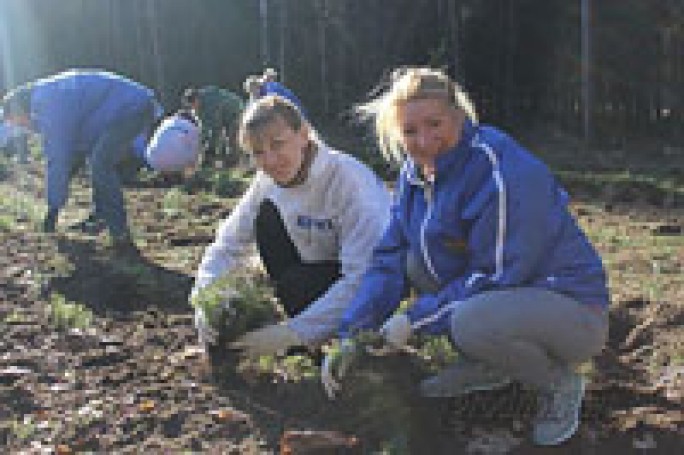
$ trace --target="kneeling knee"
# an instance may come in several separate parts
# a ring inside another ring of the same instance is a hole
[[[451,317],[450,330],[451,337],[454,343],[459,350],[465,353],[476,352],[480,350],[483,346],[487,344],[490,338],[486,335],[481,326],[478,326],[477,321],[473,321],[466,313],[455,312]]]

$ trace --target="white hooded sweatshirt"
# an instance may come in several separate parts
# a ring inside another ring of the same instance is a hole
[[[305,183],[289,188],[279,186],[263,172],[259,172],[250,186],[228,218],[219,227],[215,240],[206,250],[198,270],[192,294],[235,268],[255,250],[255,221],[260,205],[264,199],[270,199],[278,208],[290,237],[305,262],[312,262],[336,260],[341,264],[341,276],[324,294],[301,313],[286,322],[306,345],[317,345],[335,335],[341,317],[353,296],[366,269],[374,247],[382,236],[389,219],[390,195],[385,185],[368,167],[349,155],[330,149],[322,143],[319,147]]]

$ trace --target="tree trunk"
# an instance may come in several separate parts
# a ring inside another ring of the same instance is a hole
[[[326,27],[328,11],[327,4],[327,0],[320,0],[320,6],[318,23],[319,33],[320,55],[320,70],[321,86],[323,111],[324,115],[329,115],[329,99],[327,61],[327,52]]]
[[[280,34],[279,45],[279,62],[280,78],[283,83],[287,84],[286,67],[286,42],[287,38],[288,16],[288,7],[287,9],[288,0],[280,0],[280,17],[279,30]]]
[[[264,68],[268,66],[270,61],[269,48],[269,43],[268,24],[269,20],[268,15],[268,0],[260,0],[259,7],[260,18],[261,24],[261,33],[260,37],[261,43],[261,55],[262,65]]]

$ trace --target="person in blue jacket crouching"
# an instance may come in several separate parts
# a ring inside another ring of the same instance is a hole
[[[51,232],[55,230],[59,212],[67,201],[70,179],[77,167],[87,160],[90,165],[93,190],[93,218],[104,220],[116,249],[126,249],[133,246],[127,220],[121,184],[121,176],[117,168],[121,163],[132,158],[144,163],[146,145],[154,123],[163,113],[152,89],[118,75],[99,70],[70,70],[25,84],[9,92],[2,100],[5,124],[27,127],[42,136],[42,147],[46,162],[46,189],[48,210],[43,225],[44,232]]]
[[[357,335],[364,330],[378,330],[388,346],[401,349],[415,332],[448,336],[459,353],[456,363],[420,383],[422,395],[430,397],[454,396],[500,387],[514,379],[538,391],[538,414],[534,422],[533,440],[540,445],[558,445],[577,431],[585,379],[574,368],[600,352],[607,338],[609,296],[602,261],[568,210],[568,197],[546,166],[504,132],[478,123],[474,108],[463,90],[444,73],[430,68],[409,68],[395,71],[389,89],[359,109],[374,116],[379,146],[386,156],[403,162],[389,226],[375,250],[369,267],[339,326],[340,349],[330,351],[323,364],[322,383],[332,398],[339,389],[339,380],[359,352]],[[396,311],[409,286],[418,295],[406,311]]]

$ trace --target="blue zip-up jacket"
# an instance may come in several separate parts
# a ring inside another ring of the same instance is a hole
[[[47,162],[47,184],[48,206],[55,209],[61,208],[66,203],[70,170],[74,161],[90,153],[97,140],[107,129],[112,122],[140,109],[151,102],[158,106],[152,90],[138,83],[108,72],[84,70],[71,70],[34,82],[31,87],[31,118],[34,130],[42,134],[43,142],[43,149]]]
[[[519,287],[542,287],[571,297],[582,303],[607,306],[609,301],[605,273],[600,258],[569,212],[567,194],[558,184],[548,168],[506,134],[492,127],[474,125],[466,121],[459,144],[437,158],[434,182],[423,182],[414,163],[408,159],[400,174],[390,224],[381,241],[375,248],[372,263],[342,320],[339,333],[343,339],[362,329],[377,329],[396,309],[403,297],[407,256],[411,254],[422,259],[426,269],[438,286],[438,293],[419,295],[407,313],[414,330],[435,334],[448,334],[450,310],[460,302],[481,292]]]

